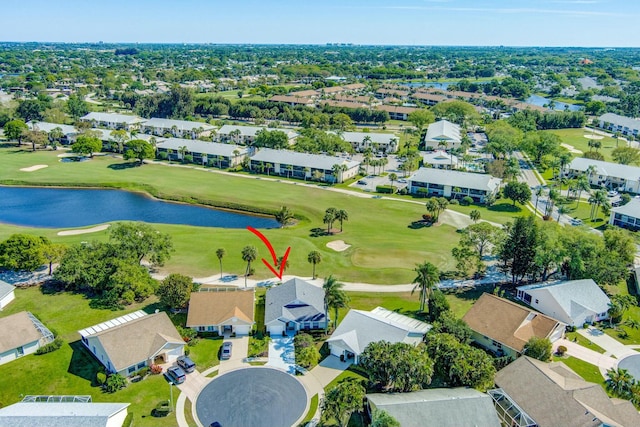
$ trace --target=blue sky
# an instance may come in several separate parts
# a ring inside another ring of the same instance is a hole
[[[131,42],[262,43],[321,44],[329,42],[364,44],[552,46],[639,46],[640,33],[637,24],[640,13],[640,1],[634,0],[306,0],[24,0],[4,3],[0,37],[1,41]]]

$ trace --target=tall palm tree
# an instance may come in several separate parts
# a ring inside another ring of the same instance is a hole
[[[180,146],[178,149],[179,154],[181,155],[181,159],[182,163],[185,163],[185,158],[187,151],[188,153],[188,148],[185,146]]]
[[[276,262],[276,266],[279,268],[280,268],[284,258],[284,256],[281,256],[277,258]],[[288,259],[286,259],[284,263],[284,268],[283,266],[282,271],[283,273],[289,268],[290,264]]]
[[[575,187],[578,191],[576,208],[577,207],[578,207],[580,202],[581,194],[584,191],[589,191],[590,189],[590,185],[589,180],[586,176],[582,175],[576,180],[576,182]]]
[[[247,262],[247,265],[245,273],[245,289],[247,286],[247,276],[249,275],[251,268],[251,263],[257,259],[257,248],[253,246],[245,246],[242,250],[242,257],[243,261]]]
[[[340,232],[344,231],[343,230],[343,221],[348,221],[348,214],[345,210],[341,209],[336,211],[335,216],[335,220],[338,220],[340,223]]]
[[[543,194],[543,190],[542,187],[538,187],[535,192],[536,200],[535,206],[534,209],[534,214],[537,215],[537,208],[540,196]]]
[[[322,261],[322,257],[320,253],[320,252],[314,250],[309,253],[307,258],[308,262],[312,264],[313,266],[312,279],[316,279],[316,265],[320,263]]]
[[[633,378],[629,372],[625,369],[622,369],[611,369],[607,370],[606,388],[615,395],[624,398],[628,396],[630,388],[633,383]]]
[[[558,213],[558,217],[557,221],[560,222],[560,220],[561,216],[566,214],[570,212],[569,208],[563,205],[562,205],[557,208]]]
[[[412,281],[415,285],[412,291],[412,293],[419,289],[420,293],[420,311],[423,312],[434,287],[439,281],[439,272],[436,266],[428,262],[421,263],[423,264],[418,264],[414,270],[417,274],[416,278]]]
[[[222,260],[226,253],[225,249],[224,248],[220,248],[216,250],[216,255],[219,261],[220,266],[221,278],[222,280],[223,274]]]
[[[327,324],[326,328],[328,328],[328,312],[329,308],[334,308],[334,327],[337,327],[338,323],[338,309],[348,307],[349,298],[342,288],[344,288],[344,284],[337,281],[338,280],[331,275],[326,278],[323,284],[323,289],[325,293],[324,299],[325,311],[325,319],[327,320]]]
[[[328,208],[325,212],[325,217],[324,215],[323,222],[328,225],[327,234],[330,234],[333,223],[336,219],[337,211],[335,208]]]
[[[57,147],[61,140],[64,136],[64,134],[61,128],[59,127],[55,127],[48,133],[48,137],[51,142],[51,144],[50,144],[54,150],[57,150]]]
[[[275,214],[275,218],[277,221],[281,226],[281,228],[286,226],[294,217],[294,215],[292,211],[287,207],[286,206],[282,206],[280,210]]]
[[[392,194],[394,189],[393,183],[398,180],[398,177],[396,173],[390,173],[388,177],[391,183],[392,190]]]

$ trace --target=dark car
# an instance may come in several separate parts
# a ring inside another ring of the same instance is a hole
[[[194,371],[196,367],[195,363],[187,356],[180,356],[177,360],[177,365],[181,368],[187,373],[190,373]]]
[[[232,342],[224,342],[221,351],[221,359],[224,360],[230,359],[232,352]]]
[[[178,366],[173,366],[169,368],[168,368],[166,372],[166,376],[167,376],[169,380],[175,384],[182,384],[186,379],[186,374],[183,369]]]

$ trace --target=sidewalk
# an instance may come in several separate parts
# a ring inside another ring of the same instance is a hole
[[[613,368],[617,365],[618,360],[606,354],[602,354],[565,339],[557,340],[553,345],[553,351],[556,352],[558,347],[562,345],[567,348],[566,354],[591,364],[597,366],[602,376],[606,378],[606,371]]]
[[[579,329],[578,333],[587,338],[605,350],[605,355],[613,355],[616,359],[620,360],[625,357],[632,354],[639,354],[633,348],[622,343],[598,329],[590,326],[588,329]]]

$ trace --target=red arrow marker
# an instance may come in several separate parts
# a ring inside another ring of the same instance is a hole
[[[260,232],[251,226],[247,226],[248,230],[260,238],[269,250],[273,260],[273,266],[266,260],[262,258],[263,263],[281,280],[289,253],[291,248],[288,247],[283,257],[278,270],[275,269],[278,267],[278,262],[275,251],[272,245],[267,238]]]

